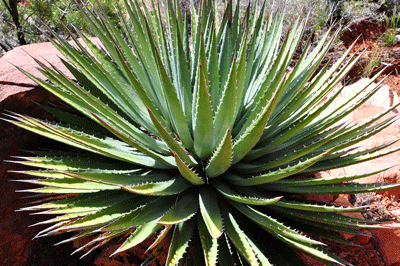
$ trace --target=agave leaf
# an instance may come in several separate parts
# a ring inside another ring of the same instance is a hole
[[[329,184],[340,183],[354,180],[377,174],[384,172],[393,167],[389,167],[380,170],[363,174],[359,175],[349,176],[342,176],[336,177],[338,176],[327,177],[315,178],[293,179],[288,179],[278,180],[271,183],[271,184],[276,185],[297,186],[319,185]]]
[[[342,150],[369,138],[374,135],[380,132],[386,128],[394,123],[397,119],[396,120],[394,116],[374,125],[369,126],[362,128],[356,127],[352,127],[342,133],[336,137],[331,140],[333,141],[326,144],[319,149],[333,148],[334,147],[333,151]]]
[[[272,266],[272,265],[268,259],[263,253],[263,252],[255,243],[255,242],[250,239],[250,236],[248,236],[247,240],[249,243],[255,254],[257,258],[260,263],[261,266]],[[296,265],[298,265],[297,263]]]
[[[205,169],[205,173],[206,173],[208,177],[213,178],[218,176],[222,174],[226,171],[227,171],[230,165],[231,165],[232,157],[232,138],[230,129],[228,128],[224,137],[222,141],[212,156],[208,164]]]
[[[285,192],[290,192],[302,194],[343,194],[364,193],[371,192],[393,188],[400,186],[400,184],[395,184],[387,183],[389,184],[381,183],[364,184],[352,183],[341,183],[337,184],[321,185],[294,187],[282,186],[276,185],[278,186],[270,186],[269,189],[274,190]]]
[[[327,263],[334,263],[340,265],[349,265],[339,258],[331,254],[324,250],[323,251],[314,246],[310,244],[299,242],[295,240],[289,238],[282,235],[276,234],[276,236],[284,242],[312,256]],[[335,264],[330,264],[333,265]]]
[[[197,224],[199,232],[200,239],[203,251],[205,263],[206,266],[212,266],[216,265],[217,261],[218,253],[218,243],[217,239],[216,239],[211,236],[203,219],[198,215]]]
[[[209,90],[211,97],[211,102],[213,109],[213,115],[216,112],[220,99],[218,96],[220,95],[220,87],[219,89],[220,80],[219,71],[217,45],[218,47],[217,41],[217,37],[214,29],[211,33],[211,43],[210,54],[208,58],[208,62],[209,78],[210,85]]]
[[[118,96],[114,101],[119,100],[124,104],[124,111],[126,112],[136,120],[134,121],[140,121],[140,124],[150,131],[154,131],[151,121],[146,113],[146,107],[142,101],[142,99],[146,99],[141,91],[134,88],[136,84],[133,86],[128,82],[128,78],[122,72],[124,69],[129,71],[126,66],[125,67],[118,67],[112,62],[111,58],[107,55],[82,34],[79,36],[83,38],[86,44],[99,62],[99,64],[93,61],[97,66],[105,78],[109,79],[109,84],[115,87],[115,91]],[[122,63],[124,60],[119,49],[115,49],[116,43],[113,39],[110,33],[106,31],[111,42],[113,43],[116,56],[116,60],[118,57]],[[130,81],[135,80],[133,77]]]
[[[111,206],[121,201],[129,199],[133,199],[138,196],[131,193],[121,193],[121,191],[100,191],[90,195],[82,194],[87,197],[82,197],[81,195],[56,202],[48,203],[40,208],[57,208],[52,210],[47,211],[47,213],[52,214],[61,214],[83,212],[99,211],[100,210]]]
[[[172,68],[172,80],[177,93],[178,98],[182,106],[188,125],[192,124],[192,91],[189,73],[189,69],[188,62],[186,62],[186,56],[184,51],[184,47],[181,34],[182,28],[183,27],[181,18],[180,10],[173,11],[172,1],[168,1],[168,8],[166,14],[168,14],[167,21],[170,40],[170,45],[172,46],[170,50],[171,56],[170,56]],[[180,5],[175,5],[178,7]]]
[[[351,212],[364,210],[367,206],[353,207],[348,207],[344,208],[343,206],[330,206],[318,204],[313,204],[302,202],[285,200],[283,199],[278,202],[274,203],[274,205],[285,208],[303,210],[307,211],[324,212]]]
[[[234,61],[231,67],[229,78],[224,89],[222,94],[220,103],[216,112],[214,120],[214,148],[216,148],[223,138],[227,130],[233,127],[233,123],[235,122],[234,115],[235,106],[237,94],[236,96],[237,89],[236,91],[236,73],[237,69],[236,65],[236,61]]]
[[[131,248],[139,244],[146,239],[158,231],[162,228],[162,225],[161,225],[154,223],[149,223],[142,225],[138,226],[135,230],[126,240],[113,254],[113,255]]]
[[[66,195],[59,197],[55,197],[53,201],[42,203],[41,201],[32,203],[35,204],[40,204],[22,208],[19,210],[27,210],[31,211],[32,210],[53,209],[53,211],[59,208],[63,208],[66,207],[71,204],[72,205],[80,201],[84,201],[93,198],[100,197],[99,204],[101,204],[103,195],[107,199],[110,192],[111,196],[116,191],[99,191],[101,192],[91,194],[73,195],[75,196],[70,195]],[[122,192],[121,194],[122,198],[124,196]],[[117,191],[116,195],[120,194]]]
[[[82,165],[85,165],[85,171],[100,172],[107,172],[111,171],[115,172],[115,170],[107,170],[109,169],[113,169],[117,164],[120,172],[134,172],[139,171],[137,167],[131,164],[119,161],[115,161],[109,158],[94,155],[90,155],[87,153],[78,153],[46,152],[35,152],[33,153],[39,157],[14,157],[25,161],[9,161],[11,162],[18,163],[24,165],[36,167],[61,171],[78,171],[83,169]]]
[[[330,28],[325,34],[318,45],[313,50],[309,55],[307,51],[311,42],[307,44],[305,51],[288,77],[287,81],[285,83],[285,96],[278,105],[273,115],[275,124],[278,124],[286,120],[294,110],[298,109],[305,99],[310,95],[308,92],[312,91],[313,85],[306,86],[306,82],[310,79],[312,75],[315,71],[328,51],[332,43],[339,32],[338,31],[328,38],[331,30]],[[323,74],[326,69],[321,70],[321,72],[316,80],[324,75]],[[304,86],[307,89],[304,91]]]
[[[219,252],[219,261],[221,261],[227,264],[228,265],[235,265],[234,256],[232,248],[228,242],[228,239],[225,232],[223,235],[223,237],[218,238]]]
[[[337,232],[341,232],[354,235],[362,235],[367,236],[363,231],[356,229],[348,227],[345,227],[341,225],[337,224],[329,224],[316,221],[308,220],[297,217],[292,216],[295,222],[298,222],[302,224],[306,227],[306,226],[316,228],[321,228],[321,229],[326,231],[327,232],[332,231]]]
[[[259,77],[259,80],[254,80],[253,84],[249,84],[249,88],[246,93],[245,100],[245,105],[249,104],[245,113],[242,117],[240,122],[238,123],[237,128],[240,129],[239,134],[241,134],[250,124],[265,106],[267,102],[271,100],[275,92],[279,86],[287,68],[287,61],[290,56],[290,54],[285,51],[289,43],[286,41],[276,58],[274,62],[263,62],[266,64],[260,64],[261,69],[258,73],[258,75],[254,75],[254,78]],[[274,49],[276,49],[278,45],[277,38],[274,38],[274,43],[271,52],[264,60],[272,60]],[[282,17],[275,29],[280,31],[282,26]],[[277,101],[280,97],[280,94],[275,95]],[[267,70],[268,66],[271,68]],[[265,76],[265,78],[260,78]]]
[[[155,51],[155,56],[157,63],[159,74],[161,76],[162,86],[163,91],[167,104],[169,112],[169,116],[171,119],[173,127],[180,138],[185,148],[189,149],[193,148],[193,140],[190,133],[187,121],[185,115],[170,79],[168,76],[164,66],[162,62],[157,48],[153,42],[152,44]]]
[[[196,112],[193,117],[194,150],[199,157],[204,160],[208,158],[212,154],[213,148],[213,142],[214,128],[212,112],[212,108],[209,97],[207,87],[207,82],[205,74],[206,68],[204,71],[201,63],[198,70],[197,88],[196,86],[197,93],[195,110]]]
[[[73,146],[99,154],[116,159],[128,162],[151,166],[167,167],[165,164],[169,159],[165,157],[162,159],[161,155],[157,155],[152,151],[145,148],[137,144],[135,146],[143,151],[147,150],[146,153],[157,159],[154,159],[143,154],[136,154],[126,151],[126,143],[105,137],[100,138],[90,134],[87,134],[55,124],[45,123],[39,120],[20,115],[13,117],[20,122],[10,121],[10,122],[18,126],[47,137],[67,144]],[[121,150],[122,147],[125,151]]]
[[[333,169],[351,165],[363,162],[384,156],[395,152],[399,150],[399,148],[395,148],[387,150],[379,151],[389,146],[398,141],[397,140],[373,148],[358,152],[344,155],[340,153],[334,153],[330,156],[326,156],[326,158],[320,162],[301,172],[305,174],[309,173],[313,173],[323,171],[329,169]],[[330,164],[330,167],[327,165]]]
[[[213,238],[217,239],[221,236],[223,228],[222,219],[220,211],[220,207],[218,203],[217,193],[213,190],[206,189],[201,187],[199,191],[199,199],[198,199],[200,207],[201,214],[203,218],[205,224],[210,234]]]
[[[175,153],[174,154],[174,155],[178,169],[182,176],[188,181],[194,185],[199,185],[204,184],[204,182],[201,177],[197,174],[183,162],[181,158]]]
[[[75,250],[71,255],[77,253],[75,252],[81,251],[85,249],[87,249],[91,246],[94,245],[93,247],[89,249],[86,253],[81,256],[80,258],[82,258],[90,253],[94,250],[102,246],[111,240],[112,238],[120,236],[124,234],[128,230],[117,230],[119,231],[109,232],[105,233],[100,236],[97,237],[91,241]],[[92,232],[91,230],[88,231]]]
[[[70,223],[70,222],[75,220],[95,213],[97,211],[86,211],[88,212],[67,213],[69,214],[60,215],[54,218],[46,220],[43,221],[32,225],[33,226],[49,224],[62,222],[66,222]],[[45,212],[41,212],[37,214],[48,214]],[[37,237],[41,236],[41,234],[40,233]],[[88,195],[90,194],[85,194]]]
[[[246,195],[242,195],[241,193],[237,192],[229,186],[223,182],[217,181],[212,183],[218,191],[219,192],[225,197],[231,200],[242,203],[253,205],[262,205],[273,204],[281,199],[283,197],[273,197],[269,198],[265,197],[267,195],[262,195],[264,196],[260,198],[259,193],[253,195],[250,193]]]
[[[383,224],[377,224],[376,222],[355,218],[350,217],[335,213],[316,212],[312,212],[300,210],[295,210],[293,209],[289,210],[286,208],[282,208],[272,205],[268,207],[273,209],[279,212],[285,213],[296,218],[299,218],[317,222],[337,226],[352,228],[383,228],[387,227]]]
[[[147,223],[154,222],[158,221],[173,205],[176,199],[176,196],[168,196],[164,197],[159,197],[145,205],[138,208],[134,209],[128,213],[117,220],[112,221],[112,222],[103,228],[103,230],[117,230],[127,228],[133,228]]]
[[[99,227],[124,216],[129,213],[133,210],[137,210],[145,206],[155,200],[151,198],[143,196],[137,196],[135,202],[130,199],[124,200],[115,204],[112,206],[101,210],[91,215],[89,215],[65,227],[66,229],[87,228],[95,227]]]
[[[152,172],[134,174],[130,173],[127,174],[123,173],[113,173],[109,174],[105,173],[69,173],[63,172],[63,174],[85,180],[90,180],[90,181],[102,184],[107,184],[118,187],[130,192],[147,195],[169,195],[178,194],[188,188],[188,182],[179,177],[174,177],[160,173]]]
[[[333,73],[331,68],[326,74],[323,69],[321,74],[319,74],[310,86],[306,87],[306,89],[302,91],[301,96],[290,103],[302,105],[294,112],[288,112],[292,109],[284,110],[279,114],[279,119],[275,121],[269,126],[269,130],[266,130],[263,135],[260,144],[265,144],[270,140],[272,136],[285,128],[289,127],[296,121],[301,121],[313,106],[317,106],[320,102],[337,84],[341,80],[336,78],[338,76],[332,78],[328,85],[322,85],[321,80],[327,82],[329,78],[331,78],[334,72]],[[322,112],[319,119],[315,119],[319,122],[314,121],[305,129],[315,126],[320,130],[314,129],[314,132],[319,132],[322,130],[327,128],[355,109],[348,109],[343,112],[332,115],[332,110]],[[339,75],[345,75],[351,68],[349,65],[344,68]],[[350,64],[355,64],[358,58],[352,60]],[[332,119],[328,120],[325,116],[325,113],[329,115]],[[289,114],[291,118],[284,121],[281,120],[288,116],[289,118]],[[343,57],[339,60],[342,62],[347,57]],[[337,69],[341,64],[335,64]],[[308,102],[304,106],[304,99]],[[335,97],[334,95],[331,99]]]
[[[58,179],[54,179],[32,180],[24,180],[24,182],[26,182],[43,185],[43,186],[56,187],[73,189],[104,190],[112,190],[119,189],[119,188],[111,185],[95,183],[95,182],[86,181],[73,178],[56,178]]]
[[[314,244],[324,245],[323,243],[316,241],[304,236],[285,226],[279,222],[265,214],[259,211],[254,209],[250,206],[239,203],[233,201],[229,201],[233,206],[245,215],[257,223],[265,227],[270,231],[275,231],[279,230],[280,233],[285,236],[300,242],[308,244]]]
[[[164,182],[149,182],[133,187],[124,187],[125,190],[135,193],[140,194],[152,196],[165,196],[178,194],[184,191],[190,187],[190,183],[183,178],[179,174],[171,179]]]
[[[150,41],[148,38],[147,29],[142,27],[143,23],[146,23],[144,18],[141,13],[140,8],[135,8],[136,2],[134,1],[129,1],[124,0],[125,8],[129,15],[131,24],[133,26],[136,38],[132,34],[130,28],[127,23],[123,20],[124,31],[128,36],[129,43],[133,48],[135,53],[134,54],[127,52],[125,53],[130,63],[141,83],[148,93],[152,100],[156,102],[159,109],[165,119],[169,122],[168,110],[165,98],[161,94],[157,93],[157,89],[161,86],[162,83],[160,78],[156,71],[151,71],[151,69],[156,69],[157,65],[153,56],[153,52],[148,44]],[[162,51],[165,55],[165,43],[164,34],[160,38],[162,43],[161,47],[163,47]],[[160,28],[160,20],[157,21]],[[168,62],[166,62],[168,70]],[[163,31],[161,31],[162,35]]]
[[[292,124],[287,130],[278,137],[270,138],[269,143],[265,145],[262,144],[261,148],[251,151],[246,158],[250,160],[254,160],[263,156],[267,154],[289,139],[294,136],[303,129],[315,119],[324,110],[329,106],[335,97],[331,97],[333,98],[329,99],[313,112],[311,111],[305,115],[305,117],[300,120],[296,123]],[[321,146],[323,143],[320,142]]]
[[[231,213],[224,209],[223,214],[225,224],[225,228],[226,234],[227,235],[234,245],[243,256],[245,258],[246,258],[251,265],[258,265],[258,262],[253,250],[250,244],[249,244],[247,235],[242,231]]]
[[[329,230],[319,228],[315,226],[311,227],[307,226],[300,226],[299,229],[305,232],[310,233],[314,235],[319,235],[326,239],[330,241],[333,241],[337,243],[361,248],[363,247],[356,243],[351,242],[353,241],[346,240],[342,238],[337,234],[333,232],[327,231]]]
[[[244,86],[246,70],[247,62],[246,58],[247,54],[247,42],[246,33],[244,33],[240,43],[240,48],[238,51],[237,75],[237,83],[236,87],[237,87],[236,99],[235,108],[235,112],[234,114],[235,120],[238,120],[238,116],[239,112],[243,105],[243,99],[245,88]],[[238,15],[239,11],[238,7],[235,13],[235,17]],[[239,0],[237,4],[239,4]]]
[[[127,173],[115,171],[114,173],[92,172],[78,172],[74,173],[66,172],[60,172],[68,176],[100,183],[107,184],[124,187],[134,187],[142,184],[146,182],[160,182],[170,180],[173,176],[170,174],[166,174],[159,172],[155,171],[139,172]]]
[[[302,163],[301,161],[297,162],[292,162],[286,165],[278,164],[276,165],[280,168],[274,170],[270,170],[269,173],[259,175],[244,179],[240,176],[232,174],[226,176],[230,183],[241,186],[247,186],[258,185],[267,183],[282,179],[289,176],[300,172],[305,169],[307,169],[316,163],[324,158],[328,153],[318,154],[316,157],[306,158]],[[243,169],[238,168],[238,170],[243,171],[243,172],[249,168],[241,168]],[[260,168],[264,170],[262,165]],[[295,166],[290,166],[291,163]]]
[[[28,192],[35,193],[54,194],[73,194],[88,193],[92,193],[97,192],[100,190],[92,189],[88,189],[72,188],[52,187],[44,187],[42,188],[30,189],[22,190],[18,190],[15,192]]]
[[[220,30],[223,30],[220,38],[218,38],[219,48],[219,56],[218,60],[219,64],[220,86],[220,92],[222,92],[226,89],[226,85],[230,83],[233,87],[233,82],[236,83],[236,58],[234,58],[234,51],[232,37],[232,30],[231,25],[227,24],[220,24],[223,25]],[[217,96],[221,99],[224,97]]]
[[[266,125],[272,112],[272,107],[274,99],[271,99],[259,115],[247,129],[243,133],[240,137],[236,136],[235,138],[236,140],[233,146],[233,153],[232,164],[239,162],[242,158],[246,156],[251,149],[256,145],[259,139],[264,131]]]
[[[199,202],[197,198],[197,194],[192,190],[189,189],[182,193],[178,201],[158,222],[160,224],[178,224],[185,221],[191,219],[195,215],[198,210],[199,206]]]
[[[179,144],[176,140],[174,140],[172,136],[167,132],[165,128],[163,128],[161,124],[154,115],[150,109],[148,109],[148,111],[153,122],[157,130],[162,138],[166,143],[170,149],[172,151],[178,155],[184,162],[190,165],[194,165],[194,161],[188,156],[186,152]]]
[[[180,261],[187,249],[189,245],[190,238],[192,237],[196,222],[195,218],[191,218],[191,219],[178,223],[175,227],[172,238],[167,260],[166,265],[171,266],[176,265]]]

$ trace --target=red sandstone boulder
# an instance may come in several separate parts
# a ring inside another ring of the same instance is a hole
[[[385,182],[396,183],[400,181],[399,170],[400,170],[399,161],[400,151],[371,161],[332,170],[321,174],[329,176],[359,175],[365,173],[376,171],[378,169],[382,169],[395,166],[382,173],[357,180],[355,182],[364,183]],[[362,122],[382,112],[388,108],[393,106],[400,102],[399,98],[395,92],[387,86],[383,86],[373,97],[356,110],[350,114],[347,118],[350,122]],[[356,145],[358,147],[355,151],[373,147],[396,140],[400,138],[400,120],[397,120],[387,128],[367,140]],[[368,83],[370,79],[363,79],[356,83],[344,88],[343,92],[341,93],[342,97],[349,95],[357,87]],[[388,114],[378,122],[398,114],[399,107]],[[399,198],[400,194],[399,195],[400,190],[392,190],[392,194]],[[398,142],[388,148],[400,148],[400,142]]]

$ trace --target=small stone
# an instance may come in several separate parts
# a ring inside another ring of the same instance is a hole
[[[315,201],[325,203],[330,203],[334,200],[334,196],[332,195],[307,195],[306,199],[311,201]]]
[[[344,197],[340,196],[332,203],[336,206],[350,207],[352,206],[348,199],[347,199]]]
[[[400,217],[400,209],[397,209],[390,211],[391,214],[395,216]]]
[[[363,230],[363,232],[367,235],[358,235],[356,236],[357,242],[361,243],[362,244],[367,244],[370,240],[372,236],[372,233],[371,232],[367,230]]]
[[[396,35],[393,41],[393,45],[396,45],[400,43],[400,35]]]

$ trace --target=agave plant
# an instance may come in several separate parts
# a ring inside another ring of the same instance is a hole
[[[307,254],[329,265],[349,264],[323,248],[330,241],[352,244],[340,238],[337,232],[364,234],[358,229],[384,226],[373,222],[342,215],[342,212],[361,211],[360,207],[345,208],[306,201],[298,195],[353,193],[369,192],[394,187],[398,184],[357,184],[350,181],[386,170],[350,176],[318,178],[313,173],[371,160],[395,151],[386,149],[391,143],[360,151],[354,151],[354,145],[381,131],[392,123],[396,118],[380,119],[396,106],[360,124],[343,122],[345,117],[370,98],[382,84],[371,83],[338,101],[334,101],[342,89],[334,90],[358,59],[350,55],[351,47],[337,62],[318,67],[338,33],[329,30],[312,50],[309,44],[300,46],[306,22],[296,21],[282,41],[283,15],[267,15],[265,6],[248,6],[240,17],[240,2],[236,7],[229,0],[222,20],[217,23],[213,1],[206,0],[182,14],[179,1],[155,2],[151,6],[131,0],[124,0],[128,16],[120,14],[120,25],[113,25],[99,7],[92,12],[82,7],[82,13],[97,34],[99,43],[81,35],[85,45],[78,40],[72,45],[57,37],[52,42],[68,60],[62,61],[75,78],[70,78],[54,66],[49,67],[37,60],[49,83],[20,70],[63,101],[65,105],[43,107],[58,118],[57,122],[44,121],[11,112],[8,122],[73,147],[69,150],[36,152],[30,157],[20,157],[19,163],[40,169],[22,172],[35,178],[25,181],[44,186],[28,191],[50,195],[45,200],[23,209],[53,216],[42,223],[51,226],[38,234],[44,236],[74,231],[79,233],[63,242],[92,236],[92,240],[82,247],[89,248],[89,252],[116,237],[125,238],[114,254],[131,248],[156,234],[149,261],[165,248],[168,253],[166,265],[301,265],[301,261],[287,254],[292,252]],[[292,59],[303,49],[297,60]]]

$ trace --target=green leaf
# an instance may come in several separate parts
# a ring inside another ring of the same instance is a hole
[[[193,140],[190,133],[184,112],[182,108],[170,79],[167,74],[164,66],[160,58],[157,48],[153,42],[153,47],[155,51],[156,56],[155,56],[157,63],[159,74],[161,76],[162,86],[162,90],[167,103],[168,108],[173,127],[180,138],[185,148],[189,149],[193,148]]]
[[[246,234],[240,228],[232,214],[226,210],[224,210],[223,213],[226,234],[234,245],[248,262],[252,265],[259,265],[255,254],[249,242],[248,243],[248,238]]]
[[[210,101],[208,93],[207,84],[202,65],[201,63],[197,72],[197,93],[195,110],[196,112],[194,116],[193,123],[194,146],[194,150],[199,157],[204,160],[208,158],[212,154],[213,148],[213,139],[214,131],[212,107]]]
[[[328,153],[324,153],[314,157],[308,158],[302,162],[293,162],[294,166],[286,165],[280,165],[279,169],[270,171],[268,173],[250,177],[251,178],[244,178],[238,175],[231,174],[226,176],[230,183],[240,186],[250,186],[264,184],[283,179],[284,178],[298,173],[308,168],[316,163],[325,157]],[[239,169],[242,171],[249,171],[249,169]],[[284,169],[280,169],[281,167]]]
[[[228,129],[232,128],[235,121],[234,117],[235,113],[236,95],[237,90],[236,89],[236,73],[237,69],[235,61],[234,61],[231,67],[229,78],[227,82],[224,90],[220,99],[220,103],[216,112],[214,120],[214,149],[220,143],[226,133]]]
[[[199,194],[199,199],[198,199],[200,207],[201,214],[209,232],[212,237],[217,239],[221,236],[223,228],[221,215],[217,195],[215,191],[205,187],[200,187]]]
[[[187,190],[181,194],[181,196],[176,204],[157,222],[160,224],[166,224],[164,225],[172,224],[179,224],[185,221],[191,219],[195,215],[199,207],[199,203],[196,192],[192,190]]]
[[[168,196],[164,197],[159,197],[145,205],[135,209],[131,211],[119,219],[109,224],[102,229],[104,230],[117,230],[127,228],[133,228],[147,223],[154,222],[158,221],[173,205],[176,199],[176,196]]]
[[[204,182],[201,177],[197,174],[183,162],[181,158],[175,153],[174,154],[174,155],[178,169],[182,176],[193,185],[199,185],[204,184]]]
[[[298,233],[295,231],[285,226],[279,222],[267,215],[247,205],[246,205],[232,201],[228,202],[245,215],[257,223],[265,227],[270,231],[279,231],[283,235],[289,238],[303,243],[310,244],[322,244],[322,243],[311,239]]]
[[[91,215],[89,215],[65,227],[66,229],[87,228],[94,227],[98,227],[106,224],[112,221],[122,217],[131,211],[140,207],[147,204],[153,200],[155,200],[148,197],[140,196],[136,196],[135,200],[130,199],[124,200],[112,206],[99,211]]]
[[[228,170],[232,160],[232,138],[230,129],[228,129],[222,141],[212,156],[208,164],[205,169],[205,173],[206,173],[208,177],[213,178],[218,176],[222,174]]]
[[[168,254],[166,265],[171,266],[176,265],[181,259],[186,251],[189,245],[190,238],[192,237],[194,229],[196,224],[196,218],[191,218],[191,219],[178,223],[175,227],[172,238],[170,248]]]
[[[210,234],[204,221],[199,214],[198,217],[197,222],[200,239],[202,246],[204,256],[205,264],[207,266],[212,266],[216,265],[218,256],[218,244],[217,239],[213,238]]]
[[[217,182],[213,182],[213,184],[218,191],[219,192],[225,197],[231,200],[242,203],[246,204],[255,205],[262,205],[273,204],[280,200],[283,197],[274,197],[268,198],[264,193],[261,198],[260,196],[260,192],[256,193],[256,191],[252,191],[248,194],[244,195],[236,191],[226,184],[224,182],[216,181]]]
[[[272,99],[253,122],[243,133],[239,138],[235,137],[236,140],[233,146],[233,153],[232,164],[239,162],[242,158],[246,156],[249,151],[256,145],[262,135],[264,131],[270,116],[272,112],[272,107],[274,99]]]
[[[139,244],[161,229],[164,226],[153,223],[149,223],[142,225],[138,226],[135,230],[126,240],[112,255],[113,255],[131,248]]]
[[[148,111],[152,120],[154,124],[154,125],[162,138],[166,143],[170,149],[172,151],[178,155],[183,161],[189,165],[193,165],[194,161],[188,156],[186,152],[179,144],[176,140],[174,140],[170,133],[167,132],[165,128],[163,128],[161,124],[154,115],[152,111],[149,108]]]
[[[371,192],[393,188],[400,186],[400,184],[394,184],[388,183],[390,184],[380,183],[365,184],[351,183],[341,183],[339,184],[323,185],[288,187],[290,186],[269,185],[268,188],[275,191],[289,192],[303,194],[343,194],[364,193]]]

